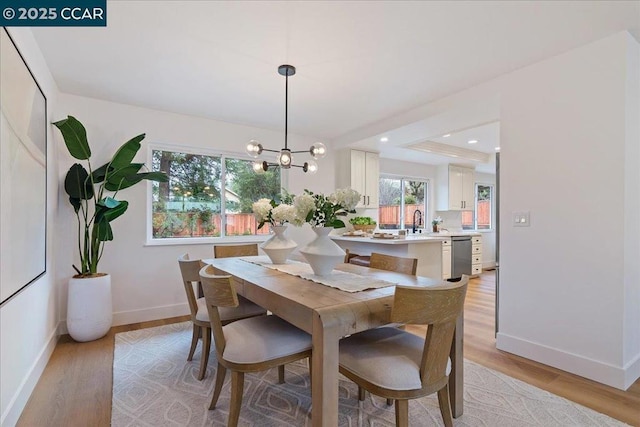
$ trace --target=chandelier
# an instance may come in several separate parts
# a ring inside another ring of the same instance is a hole
[[[252,140],[247,144],[246,151],[252,158],[257,158],[264,152],[270,152],[277,153],[275,163],[271,162],[256,160],[253,164],[253,168],[255,172],[260,173],[267,171],[269,167],[273,166],[288,169],[292,167],[299,167],[305,172],[312,174],[316,173],[318,169],[318,164],[314,161],[325,156],[327,150],[325,144],[318,142],[314,143],[308,150],[294,151],[290,150],[288,146],[288,77],[295,75],[296,70],[294,66],[285,64],[278,67],[278,74],[285,76],[285,116],[284,139],[284,148],[277,150],[266,149],[256,140]],[[314,160],[310,160],[299,165],[293,163],[293,154],[309,153]]]

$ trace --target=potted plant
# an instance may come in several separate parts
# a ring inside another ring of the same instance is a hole
[[[67,327],[70,335],[77,341],[90,341],[104,336],[111,327],[112,315],[110,275],[98,271],[98,265],[104,250],[105,242],[113,240],[113,233],[110,223],[125,213],[128,207],[128,201],[116,199],[118,192],[145,180],[164,182],[169,181],[165,172],[140,172],[145,166],[141,163],[133,163],[133,159],[140,148],[146,134],[141,134],[124,143],[107,163],[95,169],[90,163],[91,152],[84,127],[75,117],[69,116],[53,124],[61,131],[67,149],[73,158],[86,162],[87,169],[80,163],[72,164],[65,177],[64,187],[78,220],[78,248],[80,259],[79,267],[72,265],[77,274],[70,279],[68,292]]]
[[[300,219],[309,223],[316,234],[316,238],[299,250],[308,262],[316,275],[322,276],[330,274],[336,265],[344,260],[345,252],[334,242],[329,237],[329,233],[335,228],[345,227],[344,222],[337,217],[345,216],[349,213],[355,213],[355,207],[360,199],[360,194],[355,190],[347,188],[337,190],[329,196],[314,193],[308,190],[294,198],[294,206]]]
[[[349,221],[353,226],[355,230],[363,231],[369,233],[376,229],[377,222],[370,217],[358,217],[360,216],[349,219]]]
[[[440,225],[443,221],[443,219],[439,216],[437,217],[435,217],[432,221],[432,231],[434,232],[438,232],[439,230],[439,223]]]
[[[291,253],[298,245],[285,234],[288,222],[301,225],[302,221],[298,220],[295,207],[291,204],[284,203],[278,203],[272,199],[263,198],[252,204],[252,209],[259,224],[258,229],[261,229],[266,223],[270,224],[273,235],[260,246],[271,260],[273,264],[284,264]],[[291,201],[292,197],[287,198]]]

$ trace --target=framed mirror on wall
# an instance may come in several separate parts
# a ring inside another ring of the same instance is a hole
[[[46,99],[36,80],[7,30],[3,28],[0,32],[0,238],[0,307],[5,304],[46,272],[47,203],[47,106]]]

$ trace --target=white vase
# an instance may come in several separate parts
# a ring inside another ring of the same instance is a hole
[[[271,260],[273,264],[284,264],[291,253],[298,245],[291,239],[286,236],[287,225],[282,226],[271,226],[273,236],[264,242],[260,247],[267,255]]]
[[[339,246],[328,236],[333,227],[315,227],[313,229],[316,234],[316,238],[300,250],[302,254],[309,263],[315,275],[324,276],[329,275],[338,264],[344,262],[345,251]]]
[[[106,274],[101,276],[83,278],[79,277],[74,277],[69,280],[67,312],[67,328],[70,335],[76,341],[83,342],[95,340],[106,335],[112,324],[112,313],[111,276]]]

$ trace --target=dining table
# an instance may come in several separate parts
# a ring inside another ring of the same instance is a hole
[[[411,286],[435,286],[441,284],[442,280],[381,270],[350,264],[339,264],[333,271],[352,273],[372,280],[390,282],[388,286],[354,292],[348,292],[278,270],[276,266],[267,266],[259,262],[263,257],[206,259],[202,261],[213,266],[216,274],[231,276],[236,292],[308,333],[312,336],[311,389],[311,420],[313,426],[338,426],[339,340],[348,335],[389,324],[395,284]],[[450,355],[452,368],[449,378],[449,387],[451,406],[454,417],[459,417],[463,411],[463,314],[458,318]]]

